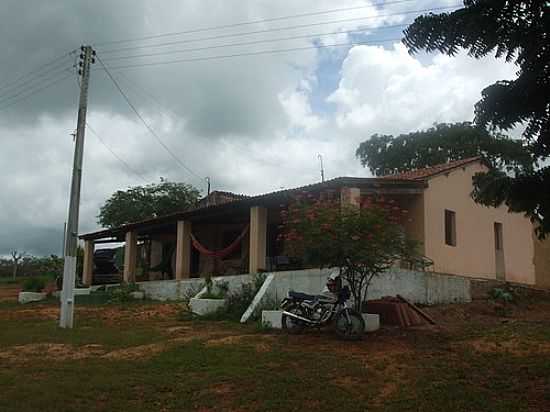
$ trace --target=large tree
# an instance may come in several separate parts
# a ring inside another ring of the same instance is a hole
[[[474,199],[486,205],[507,204],[512,211],[524,212],[539,223],[539,235],[550,233],[550,167],[547,162],[550,156],[550,11],[548,0],[464,0],[464,7],[450,13],[431,14],[418,17],[405,31],[404,43],[412,54],[421,50],[441,52],[453,56],[461,49],[466,49],[471,57],[479,58],[492,54],[514,62],[518,67],[517,77],[513,80],[500,80],[482,90],[482,98],[475,106],[475,123],[481,127],[493,127],[505,130],[525,125],[524,136],[534,157],[543,162],[541,166],[534,169],[526,168],[512,175],[496,170],[475,179]]]
[[[496,169],[511,171],[533,168],[533,157],[520,140],[514,140],[497,133],[489,133],[486,129],[477,127],[468,122],[450,124],[440,123],[431,128],[397,136],[376,134],[360,144],[356,152],[363,166],[367,166],[374,175],[378,176],[407,171],[452,161],[464,159],[476,156],[482,156]]]
[[[132,187],[124,191],[120,190],[114,193],[105,203],[100,209],[98,217],[98,223],[105,227],[116,227],[121,225],[185,210],[195,205],[198,199],[200,194],[198,190],[189,184],[171,182],[161,179],[160,183]]]

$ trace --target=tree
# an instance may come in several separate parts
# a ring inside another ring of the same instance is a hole
[[[360,159],[363,166],[368,166],[371,172],[377,176],[407,171],[452,161],[464,159],[476,156],[482,156],[494,169],[513,171],[533,168],[534,161],[531,154],[521,141],[511,139],[502,134],[488,132],[485,128],[475,127],[469,122],[461,122],[453,124],[440,123],[431,128],[397,136],[375,134],[360,144],[355,154]]]
[[[120,190],[114,193],[105,203],[100,209],[98,217],[98,223],[105,227],[111,228],[138,221],[165,215],[185,210],[195,205],[199,197],[200,193],[197,189],[192,186],[187,184],[170,182],[161,178],[160,183],[143,186],[136,186],[124,191]]]
[[[10,252],[10,254],[12,258],[12,274],[14,281],[16,278],[18,273],[19,265],[20,261],[26,256],[26,252],[20,252],[16,250],[14,250]]]
[[[482,99],[475,104],[475,124],[481,127],[489,127],[507,130],[522,125],[526,126],[523,136],[534,159],[540,162],[550,158],[550,64],[550,8],[547,1],[537,0],[464,0],[465,7],[450,13],[424,15],[417,18],[405,31],[404,43],[412,54],[421,50],[441,52],[453,56],[461,49],[466,49],[471,57],[478,58],[494,53],[498,57],[505,57],[507,61],[513,61],[519,68],[516,79],[498,81],[481,91]],[[538,232],[541,237],[550,232],[550,165],[539,166],[535,168],[522,168],[512,174],[494,170],[475,179],[474,199],[482,204],[494,206],[504,203],[513,211],[525,213],[538,223]]]
[[[359,208],[350,206],[342,207],[338,200],[306,198],[299,198],[281,212],[283,230],[278,238],[283,241],[287,253],[292,256],[304,258],[308,264],[321,267],[337,267],[349,286],[354,299],[356,309],[360,310],[362,305],[366,300],[368,289],[372,279],[388,269],[405,253],[405,249],[412,244],[407,240],[399,223],[401,216],[405,212],[398,207],[394,201],[386,201],[382,198],[365,200]]]

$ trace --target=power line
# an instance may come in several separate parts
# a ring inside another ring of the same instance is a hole
[[[68,57],[76,52],[76,50],[72,50],[66,53],[51,60],[37,67],[29,72],[25,73],[10,81],[10,80],[3,82],[0,86],[0,90],[7,88],[9,84],[13,85],[17,83],[21,80],[30,76],[38,72],[42,72],[44,68],[52,65],[59,61]]]
[[[72,69],[66,68],[61,69],[57,69],[54,73],[47,76],[39,76],[42,77],[46,77],[39,83],[34,83],[38,78],[32,80],[28,82],[23,84],[12,91],[15,94],[0,96],[0,104],[6,101],[10,100],[23,94],[41,85],[44,81],[48,81],[57,77],[58,75],[70,70]]]
[[[74,74],[72,73],[57,79],[45,85],[44,86],[34,90],[29,94],[19,99],[18,99],[11,103],[7,105],[0,107],[0,111],[2,111],[36,94],[46,89],[51,87],[56,84],[72,76]]]
[[[98,55],[96,57],[111,80],[119,92],[123,97],[127,103],[144,125],[160,144],[180,166],[186,170],[204,184],[203,179],[178,158],[163,141],[144,119],[125,93],[120,86],[109,70]]]
[[[314,39],[319,37],[342,34],[363,33],[370,28],[365,28],[363,29],[357,29],[341,31],[337,31],[328,33],[318,33],[302,35],[271,39],[266,39],[243,42],[235,43],[228,43],[203,47],[186,49],[143,54],[139,55],[119,56],[111,57],[104,60],[108,61],[123,60],[127,59],[149,57],[164,55],[177,54],[221,48],[250,45],[275,42],[302,39]],[[375,29],[386,29],[404,27],[408,26],[411,23],[406,23],[404,24],[383,26]]]
[[[87,121],[86,123],[87,127],[103,146],[118,160],[126,167],[128,171],[135,175],[147,183],[147,179],[140,173],[134,169],[123,159],[114,152],[105,142],[101,137],[91,126]]]
[[[117,66],[111,66],[111,70],[123,69],[140,67],[155,66],[191,62],[215,60],[222,59],[240,57],[253,56],[271,54],[276,54],[290,52],[324,48],[341,47],[351,47],[355,46],[380,44],[388,42],[400,41],[402,38],[390,38],[388,39],[382,39],[375,42],[351,42],[331,44],[324,44],[309,46],[291,48],[279,49],[265,50],[253,52],[233,53],[235,54],[220,55],[192,58],[156,62],[132,64]],[[102,70],[101,68],[96,70]]]
[[[102,50],[102,55],[123,51],[143,49],[158,47],[163,47],[178,44],[197,42],[209,40],[215,40],[223,38],[239,37],[241,36],[266,33],[317,26],[355,21],[378,19],[384,17],[398,16],[410,14],[451,9],[462,6],[458,3],[457,5],[422,9],[405,11],[397,13],[382,14],[375,16],[358,17],[335,20],[322,22],[318,22],[298,25],[264,29],[260,30],[245,32],[224,34],[206,37],[192,39],[188,39],[168,42],[148,45],[123,47],[123,48]]]
[[[314,12],[305,13],[255,20],[229,24],[206,27],[177,32],[173,32],[160,34],[120,40],[110,41],[95,44],[96,46],[100,46],[110,44],[116,44],[139,41],[148,40],[158,38],[175,36],[216,30],[257,24],[278,21],[329,14],[341,12],[350,11],[380,6],[384,6],[409,2],[417,0],[400,0],[388,2],[365,5]]]

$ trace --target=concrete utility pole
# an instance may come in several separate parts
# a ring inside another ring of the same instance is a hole
[[[320,162],[320,167],[321,181],[324,182],[325,180],[324,171],[323,162],[323,158],[321,154],[318,154],[318,158]]]
[[[86,120],[88,91],[90,71],[90,65],[95,62],[93,56],[95,53],[90,46],[82,46],[81,50],[79,66],[79,75],[81,76],[79,106],[73,168],[71,186],[70,203],[68,215],[66,234],[64,259],[63,286],[61,297],[60,327],[65,328],[73,328],[74,298],[75,277],[77,262],[78,234],[78,227],[81,183],[84,142]]]

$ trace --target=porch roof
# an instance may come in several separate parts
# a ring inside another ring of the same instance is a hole
[[[243,196],[230,202],[207,206],[201,206],[191,209],[128,224],[115,228],[102,230],[79,235],[82,240],[94,240],[108,238],[122,240],[126,232],[133,230],[144,230],[165,227],[173,225],[179,220],[199,221],[244,210],[252,206],[276,206],[289,200],[298,193],[305,192],[315,193],[324,190],[334,190],[346,187],[354,187],[359,188],[364,192],[384,194],[417,194],[422,193],[427,184],[426,182],[400,179],[382,178],[340,177],[325,181],[295,188],[276,191],[253,196]]]

